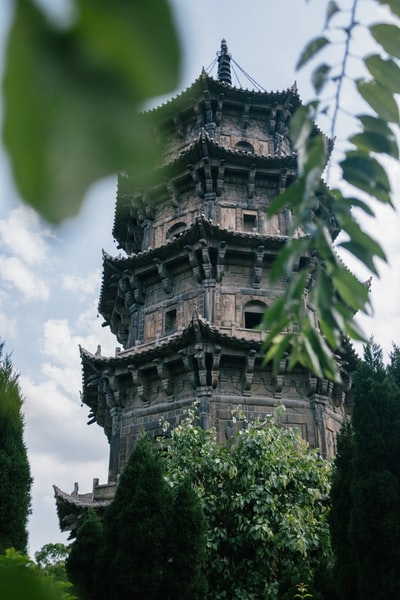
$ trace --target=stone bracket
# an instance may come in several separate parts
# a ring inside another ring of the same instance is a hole
[[[191,358],[187,353],[186,349],[182,349],[177,352],[180,354],[185,372],[188,374],[188,378],[194,389],[196,387],[196,383],[195,379],[193,366]]]
[[[200,266],[197,258],[196,253],[192,246],[186,244],[185,249],[187,250],[189,263],[192,270],[192,273],[195,280],[200,283],[202,279],[201,276]]]
[[[242,129],[247,129],[249,126],[249,121],[250,103],[248,102],[246,102],[244,106],[244,109],[242,117],[241,126]]]
[[[202,264],[204,275],[204,279],[211,279],[212,275],[212,266],[209,253],[209,247],[207,242],[204,238],[199,240],[201,246],[201,250]]]
[[[254,370],[256,355],[256,349],[251,349],[248,353],[246,357],[245,370],[244,395],[250,395],[250,392],[253,380],[254,374]]]
[[[218,95],[217,109],[216,107],[215,120],[217,125],[220,125],[222,121],[223,115],[223,106],[224,94],[222,93]]]
[[[225,258],[227,246],[227,242],[223,241],[222,240],[219,244],[217,257],[216,274],[216,280],[217,282],[221,282],[224,274]]]
[[[287,359],[285,358],[279,362],[278,370],[274,378],[274,398],[281,398],[281,395],[285,380],[285,373],[287,365]]]
[[[219,372],[220,362],[222,354],[222,350],[221,346],[217,345],[216,345],[214,349],[214,351],[212,355],[211,378],[211,384],[214,389],[217,387],[219,376]]]
[[[137,394],[144,404],[150,401],[150,389],[149,385],[140,369],[137,368],[136,365],[130,364],[132,365],[128,365],[128,370],[130,371],[133,383],[136,387]]]
[[[204,344],[198,342],[195,346],[195,351],[194,358],[196,362],[197,369],[198,375],[199,387],[203,387],[207,385],[207,374],[206,365]]]
[[[196,168],[193,164],[189,164],[188,166],[191,175],[195,193],[196,196],[203,198],[204,196],[204,191],[202,183],[198,172]]]
[[[248,197],[249,199],[253,198],[255,190],[255,182],[256,168],[255,164],[251,164],[249,171],[248,184]]]
[[[225,164],[225,160],[221,158],[218,168],[217,176],[216,189],[216,194],[217,196],[221,196],[223,189],[224,180]]]
[[[173,182],[169,180],[166,180],[166,188],[168,196],[169,201],[174,208],[177,208],[179,205],[179,198],[175,188],[175,186]]]
[[[163,390],[168,396],[172,395],[173,389],[173,383],[170,370],[166,364],[165,359],[156,358],[152,360],[156,366],[158,376],[161,381],[161,386]]]
[[[153,258],[153,262],[156,264],[158,272],[162,282],[162,286],[166,294],[171,294],[173,290],[173,286],[171,280],[169,276],[168,270],[164,262],[157,258]]]
[[[253,272],[254,276],[253,281],[253,286],[257,288],[261,286],[260,285],[263,269],[263,263],[265,252],[264,246],[260,245],[255,252]]]

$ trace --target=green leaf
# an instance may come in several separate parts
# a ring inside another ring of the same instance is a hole
[[[349,236],[349,241],[342,242],[339,246],[343,247],[358,258],[373,272],[378,275],[378,273],[373,262],[374,257],[378,257],[385,262],[387,261],[386,256],[380,244],[363,231],[355,220],[349,215],[347,219],[343,219],[341,223],[342,228]]]
[[[16,14],[9,36],[3,85],[4,99],[4,116],[3,139],[9,154],[16,184],[23,198],[50,222],[57,223],[78,212],[86,189],[97,179],[127,168],[146,169],[153,159],[152,142],[142,119],[138,119],[137,112],[145,98],[172,90],[178,81],[178,44],[167,0],[155,0],[127,3],[120,0],[111,4],[104,0],[94,3],[80,2],[77,8],[77,19],[67,31],[52,28],[42,12],[29,0],[19,0],[16,4]],[[29,97],[29,111],[26,104]]]
[[[309,244],[309,238],[297,238],[289,240],[283,248],[279,252],[272,266],[270,273],[270,279],[271,283],[275,283],[283,276],[288,276],[292,273],[295,264],[299,259],[302,256],[306,254]]]
[[[325,28],[328,26],[330,21],[332,17],[340,11],[340,9],[336,2],[333,0],[329,0],[326,12],[325,24]]]
[[[335,215],[336,220],[340,223],[340,219],[348,217],[351,213],[350,212],[353,207],[359,208],[368,215],[373,217],[376,215],[371,208],[368,203],[358,198],[351,196],[344,196],[341,191],[337,189],[331,190],[333,199],[332,210]]]
[[[314,127],[315,109],[316,107],[315,102],[307,105],[303,105],[298,108],[291,119],[289,129],[290,137],[293,147],[297,150],[302,147],[303,147],[310,135]]]
[[[371,75],[385,88],[394,93],[400,93],[400,69],[396,63],[392,59],[384,60],[378,55],[372,55],[365,58],[364,62]]]
[[[376,42],[380,44],[390,57],[391,56],[400,59],[400,31],[399,27],[393,24],[385,23],[378,23],[370,27],[370,31]],[[392,4],[398,6],[398,0],[394,0]]]
[[[384,152],[396,158],[398,157],[398,146],[396,137],[387,122],[380,118],[374,116],[361,114],[357,116],[364,130],[364,133],[368,135],[375,134],[381,138],[382,136],[387,141],[380,140],[379,138],[375,138],[371,136],[369,142],[372,146],[371,151],[380,151],[379,148]],[[363,143],[362,140],[360,146]]]
[[[391,190],[389,181],[386,172],[376,159],[363,153],[355,151],[356,152],[348,152],[345,159],[340,163],[343,173],[344,179],[349,183],[383,202],[391,204],[391,199],[390,194]]]
[[[355,145],[359,150],[378,153],[385,153],[397,159],[399,156],[399,150],[395,138],[388,138],[381,134],[374,131],[365,131],[362,133],[356,134],[348,139],[349,141]]]
[[[266,211],[267,216],[271,217],[279,212],[286,206],[290,206],[292,207],[298,205],[301,201],[303,196],[304,188],[304,181],[297,180],[294,184],[289,187],[282,193],[276,196],[273,200],[269,206]]]
[[[392,13],[400,17],[400,6],[398,2],[398,0],[378,0],[380,4],[386,5],[391,9]]]
[[[373,110],[384,120],[398,124],[399,120],[399,108],[392,94],[384,88],[381,84],[376,81],[367,81],[359,80],[355,83],[360,94]]]
[[[296,70],[298,70],[302,67],[308,62],[320,51],[327,45],[331,42],[324,36],[319,37],[315,38],[308,43],[302,52],[296,65]]]
[[[324,63],[318,66],[312,73],[311,78],[316,94],[320,94],[326,84],[329,80],[329,74],[331,70],[330,66]]]
[[[365,312],[366,307],[369,303],[369,296],[367,287],[361,282],[349,271],[344,267],[340,267],[335,269],[331,275],[334,285],[342,299],[345,303],[355,311],[361,310]]]

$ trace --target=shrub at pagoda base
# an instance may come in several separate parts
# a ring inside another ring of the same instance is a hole
[[[323,501],[329,491],[330,465],[309,448],[296,434],[281,427],[274,421],[249,423],[245,421],[235,424],[240,426],[227,445],[218,445],[213,431],[205,431],[198,426],[194,413],[190,413],[181,425],[172,430],[169,437],[160,442],[165,454],[168,480],[173,487],[190,476],[201,502],[208,522],[207,537],[207,572],[209,587],[208,598],[213,600],[263,598],[284,600],[293,598],[298,583],[304,581],[315,599],[329,597],[328,586],[332,557],[327,519],[328,510]]]

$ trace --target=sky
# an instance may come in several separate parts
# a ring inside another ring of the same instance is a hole
[[[14,185],[5,150],[0,146],[0,338],[6,342],[6,352],[12,352],[13,367],[20,373],[20,383],[24,397],[25,437],[34,481],[32,511],[29,526],[29,550],[31,555],[46,543],[67,542],[67,535],[59,532],[52,484],[69,493],[77,480],[81,493],[90,492],[95,476],[102,484],[107,481],[108,445],[102,429],[95,425],[87,426],[88,409],[80,403],[81,375],[79,344],[94,353],[100,343],[103,355],[113,355],[117,344],[97,313],[101,281],[102,248],[114,256],[118,253],[111,235],[116,194],[116,177],[110,177],[95,184],[89,189],[80,215],[55,228],[44,222],[21,201]],[[171,0],[184,54],[180,90],[189,86],[214,59],[222,38],[226,39],[233,59],[262,86],[269,91],[288,89],[296,79],[301,98],[306,102],[313,97],[309,70],[295,72],[295,65],[301,51],[308,40],[321,33],[326,3],[320,0],[249,0]],[[400,217],[392,209],[379,209],[377,218],[365,225],[381,243],[389,256],[390,266],[379,265],[381,278],[372,282],[372,300],[375,310],[374,316],[360,321],[367,335],[373,334],[387,356],[394,342],[400,344]],[[330,183],[337,184],[340,172],[335,162],[354,123],[345,115],[339,119],[334,160],[330,172]],[[2,0],[3,19],[0,23],[0,69],[4,58],[4,46],[11,15],[12,0]],[[68,9],[68,0],[41,0],[40,4],[48,7],[60,18]],[[351,86],[344,89],[343,103],[347,111],[361,110]],[[387,163],[396,193],[395,203],[400,204],[400,171],[398,165]],[[368,37],[361,30],[358,50],[364,55],[373,49]],[[373,3],[363,2],[366,18],[378,19],[379,15]],[[360,63],[355,60],[350,72],[355,77],[360,75]],[[346,264],[362,278],[366,275],[356,264]],[[329,134],[329,121],[318,123]],[[340,45],[334,49],[340,62]],[[242,87],[251,87],[242,76]],[[350,0],[338,3],[349,7]]]

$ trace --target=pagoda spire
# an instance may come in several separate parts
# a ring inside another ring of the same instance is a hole
[[[221,50],[217,53],[218,57],[218,80],[223,83],[230,85],[232,84],[231,75],[231,69],[230,65],[231,57],[228,52],[228,48],[226,40],[222,38],[221,45]]]

